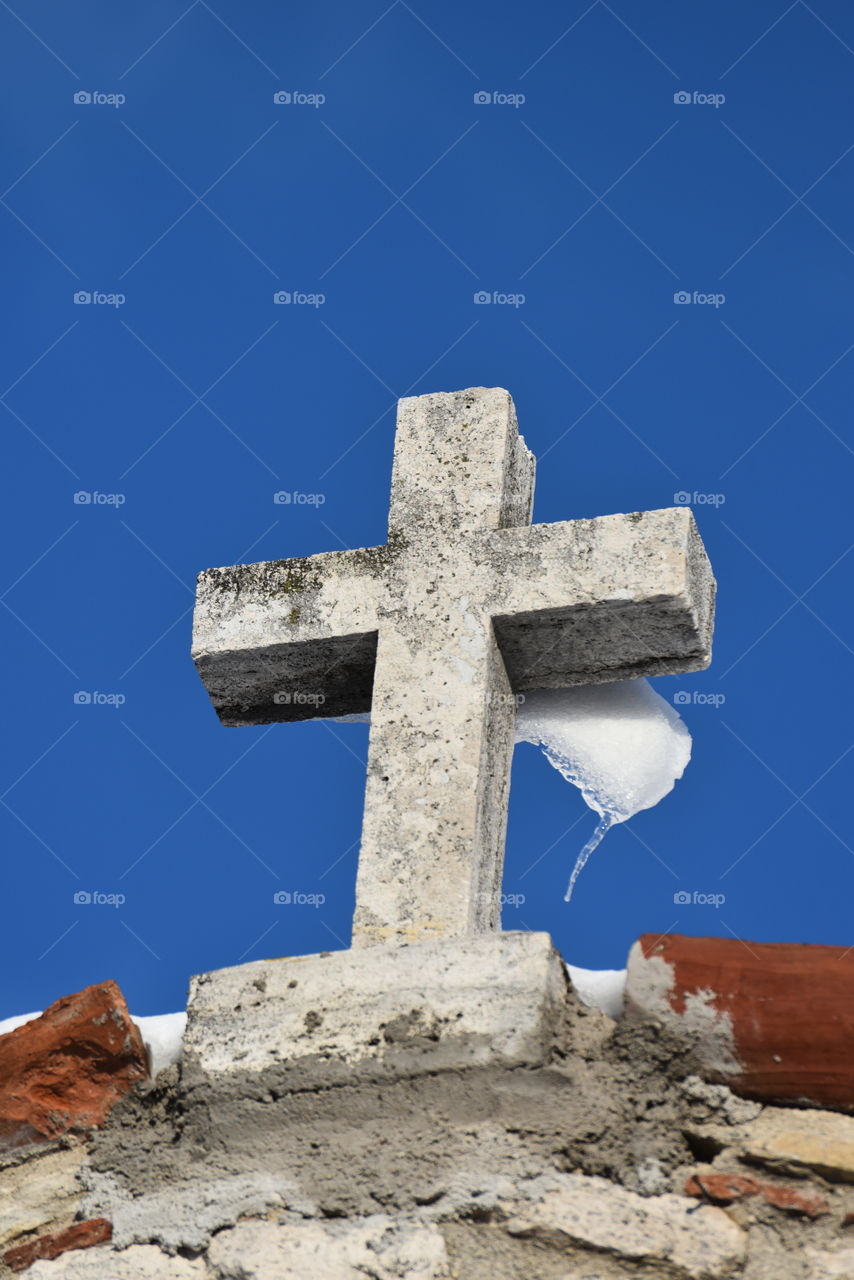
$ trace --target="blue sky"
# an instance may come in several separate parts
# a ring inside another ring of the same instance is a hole
[[[6,476],[0,623],[6,660],[2,773],[3,923],[0,1016],[24,1012],[111,976],[139,1015],[183,1008],[190,974],[251,959],[339,948],[349,943],[364,779],[366,727],[310,724],[224,730],[189,659],[194,576],[205,567],[383,542],[398,396],[479,385],[507,386],[538,464],[536,521],[666,506],[689,494],[720,588],[711,670],[654,682],[680,709],[694,739],[693,763],[668,799],[607,836],[565,905],[567,874],[595,819],[532,746],[515,752],[506,865],[504,927],[547,930],[572,964],[619,968],[639,933],[672,931],[766,940],[853,943],[851,504],[854,252],[854,9],[838,0],[626,4],[350,0],[309,5],[159,0],[142,7],[15,0],[0,7],[3,140],[0,216],[5,330],[0,376]],[[677,892],[726,895],[721,906],[673,903]],[[279,491],[321,496],[314,502],[275,504]],[[276,906],[281,889],[307,900]]]

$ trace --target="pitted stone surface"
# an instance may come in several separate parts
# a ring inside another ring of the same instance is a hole
[[[382,1214],[351,1222],[245,1223],[216,1237],[209,1252],[209,1262],[216,1280],[308,1280],[395,1280],[449,1280],[450,1274],[444,1240],[438,1229],[425,1224],[396,1221]]]
[[[207,1273],[203,1261],[168,1256],[153,1246],[133,1246],[122,1252],[103,1246],[79,1252],[66,1253],[56,1260],[36,1262],[26,1273],[28,1280],[116,1280],[206,1280]]]
[[[387,543],[378,547],[206,571],[199,578],[193,640],[193,660],[225,725],[256,724],[372,711],[353,945],[477,933],[498,929],[516,692],[702,669],[709,663],[715,581],[689,509],[677,508],[530,527],[535,461],[519,435],[512,400],[501,388],[469,390],[400,400]]]
[[[488,1065],[537,1065],[547,1061],[560,1033],[567,997],[566,971],[547,934],[510,932],[465,939],[423,942],[391,948],[379,963],[375,952],[360,950],[245,964],[192,978],[183,1054],[187,1073],[210,1077],[296,1064],[301,1059],[333,1062],[343,1083],[356,1081],[361,1063],[370,1074],[400,1076],[433,1070]]]
[[[726,1129],[714,1125],[698,1127],[699,1136],[711,1138],[733,1148],[754,1164],[758,1162],[773,1167],[791,1167],[814,1171],[829,1181],[849,1183],[854,1182],[854,1117],[823,1111],[765,1107],[755,1120]]]
[[[743,1280],[806,1280],[806,1260],[800,1249],[793,1247],[767,1226],[753,1225],[749,1230],[748,1253]]]
[[[835,1251],[814,1249],[808,1247],[805,1251],[807,1265],[806,1280],[854,1280],[854,1247],[842,1248]]]
[[[83,1198],[83,1189],[76,1176],[85,1159],[85,1148],[82,1144],[66,1149],[41,1151],[0,1170],[0,1246],[6,1247],[28,1233],[42,1230],[52,1224],[72,1220]]]
[[[553,1244],[565,1241],[604,1250],[624,1258],[670,1264],[677,1275],[700,1280],[728,1280],[744,1260],[747,1243],[747,1234],[720,1209],[703,1205],[698,1210],[687,1198],[672,1194],[644,1197],[615,1185],[602,1178],[577,1174],[547,1176],[533,1181],[525,1192],[531,1200],[506,1207],[511,1215],[505,1225],[509,1234]]]

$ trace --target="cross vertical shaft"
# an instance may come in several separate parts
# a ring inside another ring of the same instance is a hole
[[[383,618],[376,658],[364,817],[357,884],[353,946],[390,938],[443,936],[497,929],[515,715],[514,697],[483,599],[483,572],[473,560],[464,536],[529,522],[533,502],[534,460],[519,436],[512,402],[506,392],[497,390],[475,397],[466,392],[404,400],[399,405],[388,535],[405,539],[401,596]]]

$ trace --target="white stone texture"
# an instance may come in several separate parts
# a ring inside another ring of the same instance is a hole
[[[203,1261],[167,1256],[154,1246],[142,1245],[119,1252],[108,1246],[101,1246],[90,1249],[70,1251],[51,1261],[38,1261],[25,1273],[29,1280],[206,1280],[207,1273]]]
[[[66,1223],[73,1220],[83,1197],[83,1189],[76,1176],[86,1157],[86,1148],[81,1145],[63,1150],[45,1150],[0,1171],[0,1247],[10,1247],[19,1237],[31,1232],[42,1231],[53,1223]]]
[[[807,1247],[804,1252],[807,1263],[806,1280],[854,1280],[854,1247],[842,1248],[835,1251],[823,1250]]]
[[[831,1181],[854,1183],[854,1117],[823,1110],[784,1108],[768,1106],[754,1119],[742,1124],[729,1127],[710,1125],[697,1127],[700,1134],[722,1142],[750,1161],[778,1167],[788,1166],[817,1173]]]
[[[208,1253],[209,1263],[216,1280],[340,1280],[448,1280],[450,1275],[444,1240],[437,1228],[419,1223],[398,1222],[381,1214],[364,1219],[346,1222],[314,1222],[279,1224],[268,1222],[245,1223],[216,1237]]]
[[[510,1215],[504,1229],[514,1236],[540,1241],[554,1246],[576,1244],[602,1250],[628,1260],[668,1263],[676,1275],[697,1280],[729,1280],[745,1259],[747,1235],[723,1210],[710,1206],[697,1207],[697,1202],[679,1195],[642,1196],[615,1185],[600,1177],[573,1174],[548,1176],[532,1181],[526,1193],[532,1197],[530,1204],[519,1203],[507,1207]]]
[[[191,978],[184,1060],[211,1078],[311,1058],[331,1058],[351,1069],[367,1058],[371,1067],[385,1063],[400,1074],[486,1064],[535,1065],[547,1060],[559,1029],[567,992],[565,968],[546,933],[508,932],[461,939],[248,963]]]
[[[748,1254],[742,1280],[807,1280],[807,1262],[802,1248],[792,1248],[791,1239],[787,1240],[768,1226],[753,1223],[748,1230]]]

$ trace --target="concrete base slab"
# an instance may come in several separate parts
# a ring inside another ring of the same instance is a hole
[[[510,932],[256,962],[195,976],[191,979],[183,1070],[188,1082],[291,1066],[300,1068],[315,1085],[488,1065],[540,1065],[549,1060],[561,1036],[568,985],[565,968],[547,933]]]

